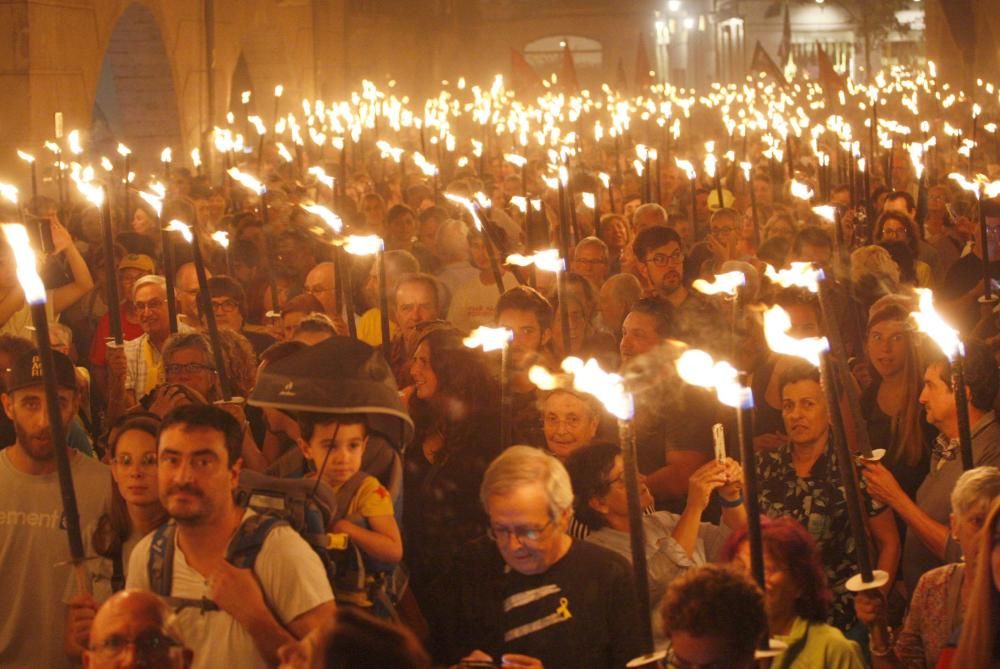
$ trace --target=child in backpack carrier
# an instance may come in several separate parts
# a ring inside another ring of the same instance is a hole
[[[335,492],[339,508],[326,531],[334,535],[345,535],[361,555],[361,560],[351,560],[354,550],[332,550],[331,555],[338,568],[335,590],[338,601],[371,608],[370,588],[379,586],[374,581],[401,561],[403,553],[402,540],[389,491],[374,477],[361,470],[362,460],[368,440],[367,421],[363,414],[335,414],[303,412],[297,416],[301,434],[298,444],[306,459],[312,464],[313,471],[307,477],[318,477]],[[358,568],[363,568],[363,582],[358,582]]]

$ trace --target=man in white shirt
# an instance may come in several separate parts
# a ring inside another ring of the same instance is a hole
[[[186,644],[195,654],[193,669],[220,667],[264,668],[276,664],[278,648],[294,638],[301,638],[324,621],[331,620],[335,607],[325,568],[308,544],[291,528],[283,524],[270,527],[250,568],[244,570],[231,564],[231,542],[246,537],[245,525],[261,518],[233,503],[240,470],[241,427],[228,413],[213,406],[188,405],[174,410],[164,418],[158,441],[158,480],[160,497],[171,519],[164,529],[144,538],[134,549],[129,563],[127,587],[156,591],[177,611],[177,623]]]

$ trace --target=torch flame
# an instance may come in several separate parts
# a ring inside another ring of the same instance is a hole
[[[510,329],[504,328],[492,328],[484,326],[480,326],[473,330],[468,337],[464,338],[463,342],[466,347],[473,348],[482,348],[483,351],[488,352],[503,349],[513,338],[513,333]]]
[[[524,167],[528,160],[524,157],[516,154],[510,153],[504,153],[504,160],[513,164],[518,167]]]
[[[927,334],[941,349],[950,361],[954,361],[956,355],[964,355],[964,346],[957,331],[948,324],[935,309],[933,301],[933,293],[930,289],[922,288],[916,288],[919,299],[919,311],[915,311],[910,314],[915,321],[919,330]]]
[[[83,148],[81,144],[79,130],[74,129],[67,135],[67,141],[70,152],[76,155],[79,155],[83,153]]]
[[[35,160],[34,156],[21,150],[17,150],[17,154],[19,158],[29,163],[33,163]]]
[[[162,213],[162,208],[163,198],[155,194],[141,191],[137,194],[152,207],[158,218]]]
[[[584,192],[581,195],[582,201],[584,206],[590,209],[596,209],[596,198],[594,193]]]
[[[528,376],[530,381],[537,387],[542,390],[552,390],[559,386],[557,377],[553,375],[543,366],[535,365],[530,368]]]
[[[18,188],[12,184],[0,183],[0,196],[12,203],[16,205],[18,202]]]
[[[123,157],[132,154],[131,150],[125,145],[123,143],[119,143],[117,148],[117,152]]]
[[[684,171],[688,179],[692,181],[696,180],[697,174],[695,169],[690,161],[678,159],[675,158],[675,163],[677,167]]]
[[[812,263],[804,262],[792,262],[790,268],[777,271],[770,265],[766,265],[765,276],[773,282],[783,287],[795,287],[804,288],[813,293],[817,293],[819,288],[818,282],[822,277],[822,271],[815,268]]]
[[[180,232],[183,238],[190,244],[193,240],[193,236],[189,225],[179,220],[173,218],[164,229],[171,231]]]
[[[161,162],[168,163],[172,161],[172,149],[169,147],[167,147],[162,150],[161,155]]]
[[[219,230],[220,231],[213,232],[211,236],[212,240],[218,244],[225,249],[228,249],[230,242],[228,232]]]
[[[37,271],[35,252],[31,247],[27,231],[23,224],[16,223],[3,223],[2,229],[16,262],[16,274],[27,302],[34,305],[46,303],[46,294],[44,285]]]
[[[814,191],[807,184],[793,179],[790,186],[790,192],[793,197],[807,201],[812,199],[814,195]]]
[[[720,402],[730,407],[749,409],[753,407],[752,391],[739,383],[737,370],[729,363],[725,361],[715,362],[708,353],[695,349],[688,349],[675,362],[678,373],[684,381],[690,384],[714,390]]]
[[[233,167],[226,171],[231,178],[250,190],[259,195],[263,195],[266,190],[265,186],[258,180],[252,176],[241,171],[237,167]]]
[[[337,235],[341,234],[343,227],[342,219],[328,208],[322,205],[316,204],[311,205],[303,204],[301,206],[304,210],[321,218],[328,227]]]
[[[836,207],[831,205],[822,205],[813,207],[812,210],[818,216],[831,223],[835,222],[836,214]]]
[[[376,254],[383,249],[383,241],[379,236],[375,235],[360,236],[358,235],[349,235],[344,242],[344,248],[346,252],[353,255],[364,256]]]
[[[630,420],[634,414],[634,405],[632,395],[625,390],[623,377],[617,374],[605,372],[594,358],[590,358],[585,364],[580,358],[570,357],[563,360],[562,369],[573,376],[573,385],[576,390],[592,395],[604,406],[607,411],[620,420]]]
[[[713,282],[709,282],[703,279],[696,279],[691,286],[703,294],[710,295],[724,294],[735,297],[739,287],[746,285],[746,276],[739,270],[715,275]]]
[[[776,353],[803,358],[815,366],[819,368],[821,355],[830,349],[827,338],[814,337],[799,339],[789,336],[788,331],[791,327],[791,319],[787,312],[781,307],[776,305],[765,312],[763,317],[765,338],[770,349]]]
[[[530,256],[526,256],[519,254],[512,254],[506,257],[506,263],[521,266],[527,266],[534,265],[541,270],[551,272],[559,272],[564,270],[565,265],[563,260],[559,256],[559,251],[556,249],[540,250]]]
[[[471,200],[453,193],[445,193],[445,198],[460,205],[470,214],[472,218],[477,230],[482,231],[483,229],[482,224]]]

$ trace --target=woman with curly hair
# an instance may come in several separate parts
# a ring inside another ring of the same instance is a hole
[[[840,630],[826,623],[833,596],[827,584],[826,573],[816,542],[800,523],[789,517],[775,519],[761,518],[765,580],[765,604],[770,634],[787,644],[787,649],[769,665],[775,669],[804,669],[808,667],[820,667],[846,669],[863,669],[865,665],[860,647],[846,638]],[[747,529],[733,533],[722,552],[722,559],[750,573],[750,553]]]
[[[425,609],[432,580],[448,571],[453,556],[462,544],[483,534],[486,529],[486,518],[480,506],[474,503],[486,468],[499,452],[498,384],[482,352],[465,347],[461,332],[438,322],[429,322],[419,334],[410,369],[415,384],[404,391],[415,426],[415,436],[404,457],[404,545],[414,593]]]

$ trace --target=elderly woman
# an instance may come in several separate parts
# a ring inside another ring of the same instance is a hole
[[[765,578],[765,605],[770,633],[786,644],[788,648],[775,658],[770,666],[782,669],[805,669],[815,667],[846,669],[863,669],[865,664],[858,644],[847,639],[839,629],[825,623],[832,596],[816,543],[804,527],[790,517],[775,519],[763,519],[761,527]],[[723,559],[750,573],[750,551],[746,530],[733,534],[723,552]]]
[[[968,603],[968,621],[963,625],[956,654],[952,657],[947,647],[943,652],[937,667],[944,669],[971,667],[982,668],[1000,666],[1000,616],[996,615],[1000,608],[1000,561],[996,558],[1000,550],[1000,501],[995,501],[989,512],[981,532],[981,540],[975,569],[971,570],[970,580],[974,578]]]
[[[1000,495],[1000,468],[985,466],[966,471],[959,479],[951,495],[952,513],[950,519],[952,536],[961,547],[964,561],[945,565],[927,572],[921,577],[914,591],[907,616],[893,646],[881,648],[873,641],[872,650],[874,669],[893,667],[911,667],[932,668],[937,666],[942,650],[962,625],[963,613],[969,607],[983,534],[983,528],[990,508]],[[880,596],[860,593],[854,602],[858,618],[868,624],[873,624],[883,614],[884,606]]]
[[[742,470],[736,461],[728,458],[722,462],[713,459],[695,471],[690,480],[685,509],[680,515],[664,511],[648,514],[643,517],[652,611],[656,612],[670,582],[690,568],[717,560],[724,542],[730,531],[744,528],[747,522],[746,511],[742,504]],[[619,446],[611,443],[597,443],[582,448],[572,454],[566,464],[572,480],[574,492],[574,517],[590,529],[587,541],[610,549],[631,560],[630,529],[624,478],[624,463]],[[718,491],[721,502],[723,527],[700,521],[714,491]],[[654,499],[645,484],[644,477],[640,477],[640,503],[643,508],[651,507]],[[656,633],[663,631],[654,622],[653,627]]]

